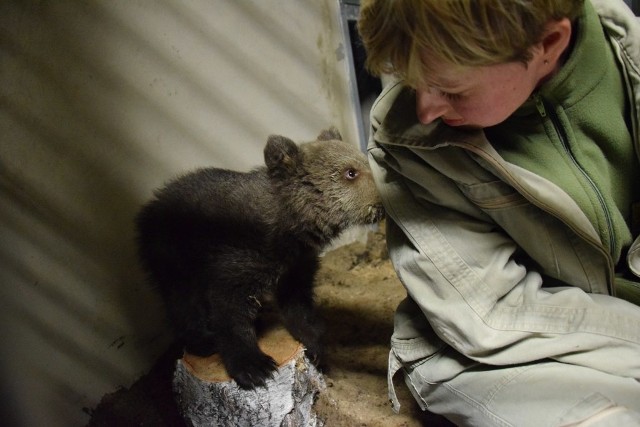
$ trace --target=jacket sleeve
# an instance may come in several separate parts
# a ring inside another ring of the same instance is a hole
[[[407,290],[409,296],[419,307],[429,325],[440,339],[470,359],[489,364],[500,365],[522,363],[549,358],[568,363],[586,366],[619,375],[640,378],[640,308],[623,300],[604,295],[589,294],[576,287],[542,288],[542,276],[520,262],[519,249],[512,239],[487,217],[473,210],[456,185],[421,157],[405,147],[399,148],[379,144],[376,140],[376,131],[381,119],[372,113],[372,130],[369,148],[370,161],[376,182],[387,210],[389,224],[387,237],[390,255],[398,276]]]

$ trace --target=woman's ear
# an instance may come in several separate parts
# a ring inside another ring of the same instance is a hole
[[[563,55],[568,49],[571,42],[572,28],[572,22],[567,18],[563,18],[556,21],[551,21],[547,26],[540,44],[541,48],[541,57],[545,64],[550,64],[554,66],[560,61]]]

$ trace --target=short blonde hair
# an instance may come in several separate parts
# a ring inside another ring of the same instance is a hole
[[[458,66],[477,66],[492,65],[507,62],[520,61],[526,64],[531,58],[531,48],[541,41],[546,25],[552,21],[568,18],[573,22],[582,12],[584,0],[363,0],[361,4],[358,29],[367,53],[366,67],[374,74],[391,73],[405,79],[409,85],[416,87],[424,82],[424,75],[429,72],[420,56],[426,54],[437,62],[441,61]]]

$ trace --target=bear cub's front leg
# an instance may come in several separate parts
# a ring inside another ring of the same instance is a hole
[[[293,337],[304,345],[306,354],[310,361],[320,368],[324,370],[324,355],[322,339],[324,328],[322,320],[317,314],[314,309],[307,304],[289,301],[286,305],[281,308],[283,321],[287,329]]]
[[[242,389],[252,389],[258,386],[264,386],[268,378],[273,377],[273,373],[277,368],[277,364],[275,360],[260,350],[257,344],[256,334],[254,329],[246,324],[244,330],[235,325],[237,335],[228,337],[220,336],[223,341],[220,351],[220,355],[226,368],[227,372],[236,382]]]
[[[198,334],[192,335],[185,341],[185,348],[188,353],[200,356],[208,356],[217,351],[222,359],[229,376],[235,380],[239,387],[247,389],[265,385],[267,379],[273,376],[273,372],[277,369],[277,364],[272,358],[259,349],[255,325],[257,310],[252,300],[240,303],[236,301],[227,300],[226,308],[215,313],[208,313],[208,327],[200,330]],[[217,306],[223,306],[219,302]]]
[[[324,330],[323,321],[317,313],[314,302],[313,285],[315,274],[319,266],[318,259],[313,253],[304,257],[300,257],[296,266],[292,268],[289,275],[281,281],[279,288],[276,294],[277,303],[285,326],[292,336],[305,346],[308,358],[318,367],[323,367],[323,350],[322,337]]]

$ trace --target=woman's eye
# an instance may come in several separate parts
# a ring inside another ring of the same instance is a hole
[[[454,101],[458,100],[462,98],[462,96],[461,94],[457,94],[440,91],[440,95],[448,100],[453,101]]]
[[[349,169],[345,171],[345,178],[349,180],[352,180],[357,178],[359,174],[357,170],[353,169]]]

